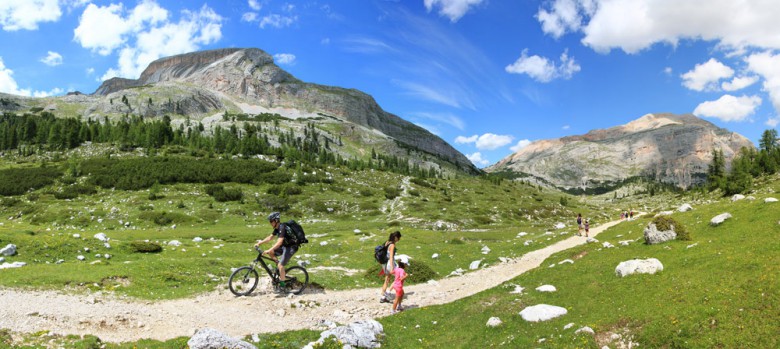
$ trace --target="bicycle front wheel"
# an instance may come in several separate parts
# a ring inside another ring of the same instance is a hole
[[[296,295],[302,293],[307,286],[309,281],[308,273],[305,268],[298,266],[293,266],[286,270],[286,276],[288,280],[283,283],[286,285],[280,288],[287,293],[291,293]]]
[[[253,267],[245,266],[237,269],[232,273],[229,279],[229,288],[232,293],[237,296],[245,296],[252,292],[257,287],[259,279],[259,274]]]

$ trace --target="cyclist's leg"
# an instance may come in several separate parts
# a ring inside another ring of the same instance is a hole
[[[285,281],[286,279],[286,274],[284,266],[288,263],[291,258],[298,250],[297,246],[281,246],[281,258],[279,258],[278,266],[280,274],[280,280]]]

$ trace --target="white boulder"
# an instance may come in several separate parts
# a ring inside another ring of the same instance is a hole
[[[489,247],[485,246],[483,246],[482,250],[481,248],[481,253],[486,255],[487,254],[492,250]]]
[[[383,334],[383,326],[378,322],[374,320],[363,320],[351,323],[345,326],[341,326],[324,331],[320,335],[320,339],[315,343],[323,343],[325,339],[332,336],[336,338],[342,343],[344,348],[379,348],[381,345],[380,341]],[[315,344],[314,341],[303,348],[313,348]]]
[[[616,276],[624,277],[633,274],[655,274],[655,273],[663,270],[663,265],[658,259],[654,258],[648,258],[650,259],[641,260],[637,259],[626,261],[619,263],[615,270]]]
[[[437,259],[439,258],[439,254],[438,253],[434,253],[431,257],[433,259]]]
[[[109,239],[106,235],[105,233],[97,233],[99,234],[95,234],[94,237],[95,238],[103,242],[107,242]]]
[[[8,244],[8,245],[1,249],[0,250],[0,255],[8,256],[12,256],[16,254],[17,252],[17,246],[13,244]]]
[[[563,229],[567,226],[563,223],[561,222],[559,222],[554,225],[554,227],[557,229]]]
[[[745,196],[740,194],[736,194],[732,196],[731,199],[732,202],[745,199]]]
[[[214,329],[207,328],[195,331],[197,332],[187,342],[189,349],[221,349],[225,348],[230,349],[256,349],[256,347],[246,342],[231,337]]]
[[[543,285],[536,288],[536,290],[540,292],[556,292],[557,290],[555,286],[551,285]]]
[[[715,226],[717,226],[724,222],[727,219],[732,218],[732,215],[729,213],[723,213],[721,214],[716,216],[711,219],[710,224],[710,225]]]
[[[26,264],[25,262],[21,262],[17,261],[18,262],[8,263],[4,263],[0,264],[0,269],[20,268],[21,267],[25,266]]]
[[[168,246],[177,247],[181,246],[183,244],[179,241],[177,240],[173,240],[167,243]]]
[[[509,293],[514,294],[522,294],[522,293],[524,289],[522,286],[516,285],[515,286],[514,290]]]
[[[544,304],[537,304],[539,305],[529,306],[524,309],[519,313],[523,319],[530,322],[534,322],[545,321],[567,314],[567,310],[562,307]]]
[[[596,333],[595,332],[591,327],[586,326],[581,328],[575,331],[575,334],[584,333],[588,333],[592,335]]]
[[[76,258],[81,261],[85,260],[85,256],[82,255],[78,255]]]
[[[679,212],[686,212],[692,210],[693,208],[691,205],[686,203],[686,204],[681,205],[677,210]]]
[[[200,237],[194,237],[192,241],[196,243],[202,242],[204,240]]]
[[[471,270],[475,270],[479,268],[482,261],[483,260],[478,260],[470,263],[469,268]]]
[[[501,325],[502,323],[502,321],[497,317],[491,317],[487,322],[486,326],[487,325],[489,327],[497,327]]]
[[[769,198],[765,198],[764,202],[767,203],[778,202],[778,199],[771,197],[767,197]]]

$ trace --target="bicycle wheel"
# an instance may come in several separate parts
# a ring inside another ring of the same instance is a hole
[[[258,272],[253,267],[245,266],[237,269],[232,273],[229,279],[229,288],[232,293],[237,296],[245,296],[252,292],[258,284],[259,278]]]
[[[304,291],[308,284],[309,280],[308,273],[305,268],[298,266],[293,266],[286,270],[286,276],[289,280],[285,281],[285,286],[279,288],[285,292],[295,294],[299,294]]]

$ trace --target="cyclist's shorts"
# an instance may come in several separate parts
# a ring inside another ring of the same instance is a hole
[[[281,246],[280,248],[276,249],[274,253],[277,257],[281,256],[280,261],[283,266],[287,266],[286,265],[294,254],[296,253],[298,249],[298,245],[294,245],[292,246]]]

